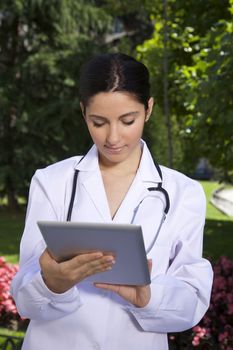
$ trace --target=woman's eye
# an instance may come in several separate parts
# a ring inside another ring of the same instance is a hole
[[[102,126],[105,124],[103,123],[97,122],[93,122],[94,127],[98,127],[97,128]]]
[[[93,126],[99,128],[105,125],[105,122],[97,121],[93,121],[92,124],[93,122]],[[133,124],[135,120],[132,120],[128,121],[122,121],[123,124],[129,126],[127,125],[131,125]]]
[[[124,121],[122,122],[126,125],[132,125],[133,124],[135,120],[130,120],[132,121]]]

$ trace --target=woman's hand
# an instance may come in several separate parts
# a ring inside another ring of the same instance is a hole
[[[64,262],[57,263],[50,255],[47,249],[46,249],[41,256],[39,260],[41,268],[43,278],[45,283],[50,290],[56,293],[64,293],[75,285],[89,276],[97,273],[106,271],[110,269],[115,262],[113,256],[105,255],[101,252],[96,252],[78,255],[71,259]]]
[[[151,292],[150,285],[140,286],[115,285],[110,284],[98,283],[93,284],[98,288],[102,288],[103,289],[112,291],[116,293],[123,298],[135,306],[140,307],[144,307],[147,305],[150,300],[151,296]],[[152,261],[153,260],[149,259],[148,262],[149,271],[151,272],[152,266]]]

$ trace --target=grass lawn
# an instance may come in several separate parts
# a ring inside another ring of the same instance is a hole
[[[204,255],[213,259],[214,260],[218,260],[219,256],[224,255],[229,258],[233,259],[233,217],[229,217],[221,212],[212,205],[209,200],[213,191],[219,187],[219,183],[215,182],[202,181],[201,183],[205,191],[207,199],[207,210],[205,230],[204,239]]]
[[[0,327],[0,346],[2,346],[4,344],[6,346],[5,342],[7,338],[5,337],[17,337],[17,342],[21,341],[19,340],[24,338],[25,332],[21,331],[13,331],[6,328]],[[8,346],[3,348],[6,349],[17,349],[15,348],[17,347],[13,348],[12,345],[8,344]],[[18,339],[19,338],[21,339]],[[15,340],[16,342],[16,339]]]
[[[19,245],[21,236],[23,230],[25,214],[23,210],[18,213],[12,213],[8,212],[5,208],[1,208],[0,213],[0,256],[4,256],[9,262],[14,263],[18,262]]]
[[[212,192],[220,186],[217,182],[212,182],[202,181],[201,183],[205,191],[207,199],[207,215],[204,239],[204,255],[216,261],[220,255],[225,255],[232,259],[233,259],[233,218],[230,218],[215,208],[209,201]],[[24,220],[25,215],[24,211],[12,214],[6,211],[6,209],[0,209],[0,256],[2,255],[6,257],[7,261],[14,263],[18,262],[18,255],[20,238],[23,230]]]
[[[3,335],[7,336],[9,335],[19,337],[23,337],[25,333],[24,331],[15,331],[11,330],[1,327],[0,328],[0,334]]]

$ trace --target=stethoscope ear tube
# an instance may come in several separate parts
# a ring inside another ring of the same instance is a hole
[[[146,189],[149,191],[159,191],[164,194],[166,204],[165,206],[164,213],[163,217],[162,217],[160,225],[156,235],[147,251],[148,252],[150,251],[157,237],[161,227],[163,223],[170,208],[170,202],[168,193],[162,186],[162,182],[159,182],[157,187],[150,187]],[[70,221],[72,213],[74,202],[76,191],[77,181],[79,170],[75,169],[73,180],[71,196],[67,215],[66,221]],[[142,199],[136,208],[135,208],[132,219],[131,220],[131,224],[133,224],[136,215],[139,208],[139,207],[143,201]],[[160,176],[162,181],[162,172],[158,164],[156,162],[155,165]],[[82,157],[79,162],[84,158],[85,157]]]
[[[66,221],[71,221],[71,217],[73,209],[74,202],[76,191],[77,181],[79,170],[77,169],[75,169],[74,174],[72,186],[72,189],[70,201],[67,216]],[[82,156],[78,163],[79,164],[85,156]]]
[[[75,169],[75,171],[73,179],[72,190],[71,197],[69,205],[68,212],[67,216],[66,221],[71,221],[71,218],[73,207],[75,196],[77,183],[77,179],[79,171],[80,170]]]
[[[170,201],[168,193],[162,186],[162,182],[160,182],[157,187],[150,187],[149,186],[148,191],[159,191],[163,193],[165,197],[166,203],[165,210],[164,208],[164,213],[167,214],[170,208]]]
[[[165,199],[165,205],[163,210],[163,214],[160,221],[159,226],[156,233],[153,238],[152,242],[150,243],[149,247],[146,248],[146,254],[148,254],[151,250],[153,247],[160,232],[162,225],[166,218],[166,214],[168,213],[170,207],[170,203],[169,196],[166,190],[162,187],[162,183],[159,183],[157,187],[150,187],[146,189],[150,192],[154,191],[158,191],[162,193],[164,195]],[[155,197],[152,195],[146,195],[139,203],[135,209],[134,210],[133,216],[131,220],[131,224],[133,224],[135,220],[136,215],[139,209],[139,208],[145,199],[149,197]]]

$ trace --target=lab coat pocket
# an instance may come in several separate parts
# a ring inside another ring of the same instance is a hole
[[[166,272],[169,267],[170,263],[170,259],[171,247],[167,245],[155,244],[154,245],[152,249],[148,255],[148,259],[152,259],[152,264],[151,279],[161,274],[167,273]]]

